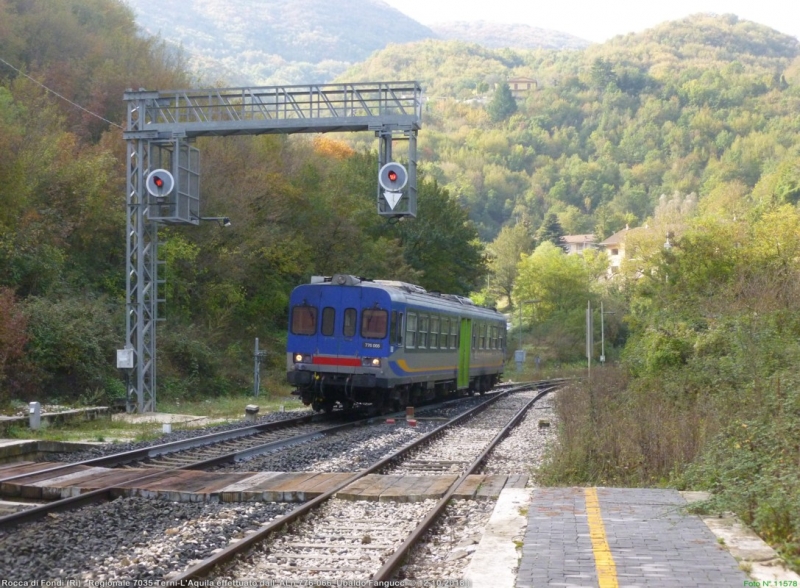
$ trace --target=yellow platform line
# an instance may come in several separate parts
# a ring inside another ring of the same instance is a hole
[[[585,494],[586,512],[598,579],[599,588],[618,588],[618,582],[615,563],[608,544],[603,521],[601,515],[598,497],[596,488],[585,488]]]

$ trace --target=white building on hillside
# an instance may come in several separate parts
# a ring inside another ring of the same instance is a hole
[[[567,235],[560,238],[563,247],[567,254],[580,254],[586,249],[596,249],[598,244],[595,235],[591,234],[585,234],[583,235]]]

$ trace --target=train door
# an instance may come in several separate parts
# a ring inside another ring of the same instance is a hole
[[[339,302],[338,311],[342,316],[337,325],[338,356],[355,357],[361,355],[360,342],[359,324],[361,307],[362,287],[343,287],[338,289],[342,294]]]
[[[319,314],[319,323],[317,339],[317,354],[334,357],[357,357],[359,349],[357,340],[358,334],[358,314],[361,303],[361,289],[353,287],[327,286],[320,289],[320,297],[318,302]],[[331,370],[340,371],[341,362],[331,363]]]
[[[469,388],[469,382],[470,360],[472,341],[472,319],[462,318],[460,323],[459,356],[457,382],[458,389]]]
[[[338,349],[339,345],[338,341],[337,324],[341,322],[341,305],[340,301],[341,297],[340,288],[326,287],[319,288],[320,292],[319,309],[320,324],[318,331],[318,353],[325,355],[334,356],[338,355]]]

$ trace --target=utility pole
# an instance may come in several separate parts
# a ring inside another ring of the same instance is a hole
[[[590,300],[587,302],[586,319],[586,353],[588,364],[588,375],[590,380],[591,372],[591,362],[593,351],[593,318],[591,304]]]
[[[601,352],[600,361],[603,366],[605,362],[604,341],[604,314],[615,314],[612,311],[606,312],[603,309],[603,303],[601,300]]]

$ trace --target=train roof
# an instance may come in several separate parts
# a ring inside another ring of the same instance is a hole
[[[477,311],[491,312],[501,316],[503,315],[494,308],[477,305],[470,298],[457,295],[437,292],[430,292],[420,286],[400,281],[390,280],[376,280],[345,274],[336,274],[332,276],[311,276],[310,284],[315,285],[378,287],[391,293],[404,294],[405,301],[414,301],[420,303],[439,304],[443,301],[450,302],[447,306],[472,308]]]

